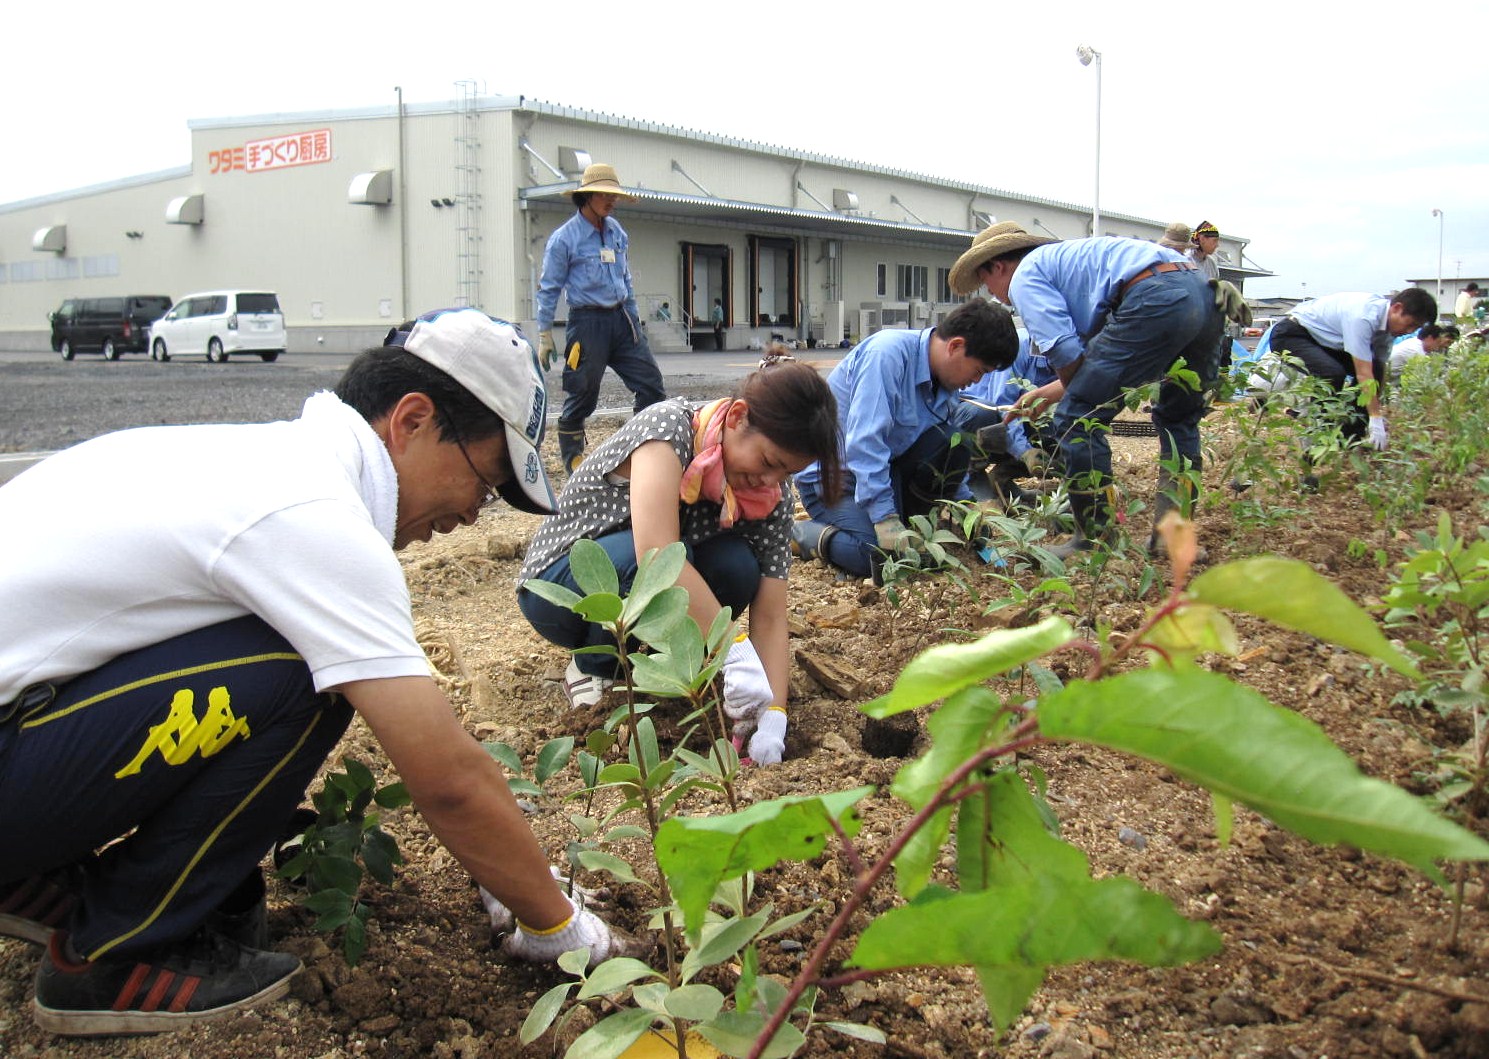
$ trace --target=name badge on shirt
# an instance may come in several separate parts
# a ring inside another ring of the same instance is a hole
[[[600,259],[602,263],[608,264],[612,264],[616,262],[616,254],[614,249],[610,248],[602,248],[600,252]]]

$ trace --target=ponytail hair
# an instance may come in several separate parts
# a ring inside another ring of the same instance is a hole
[[[824,497],[830,504],[838,499],[842,485],[841,438],[836,401],[825,379],[816,369],[795,359],[777,342],[766,348],[758,369],[744,380],[736,396],[745,402],[748,412],[748,426],[785,451],[810,458],[819,464],[821,489]]]

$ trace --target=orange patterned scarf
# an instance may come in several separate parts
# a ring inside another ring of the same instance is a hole
[[[779,504],[782,494],[779,485],[734,489],[727,480],[724,467],[722,438],[726,417],[733,400],[725,398],[710,403],[695,411],[692,421],[694,433],[694,457],[682,474],[680,496],[683,503],[692,504],[703,498],[719,504],[721,509],[719,523],[721,528],[730,528],[742,515],[745,519],[756,520],[766,517]]]

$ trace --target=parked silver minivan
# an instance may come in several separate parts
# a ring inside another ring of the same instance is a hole
[[[276,293],[259,291],[214,291],[189,295],[179,300],[165,315],[151,326],[149,347],[152,358],[162,362],[181,355],[203,355],[215,364],[225,362],[231,354],[254,353],[267,362],[275,361],[286,348],[286,330]]]

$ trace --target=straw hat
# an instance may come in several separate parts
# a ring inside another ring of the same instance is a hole
[[[951,270],[949,281],[952,291],[959,295],[973,293],[980,285],[976,274],[979,267],[994,258],[1007,253],[1057,242],[1055,237],[1032,235],[1016,223],[1011,221],[994,224],[975,236],[970,248],[961,255]]]
[[[1192,232],[1189,226],[1181,222],[1174,222],[1166,228],[1161,238],[1156,242],[1160,245],[1173,250],[1184,252],[1190,247]]]
[[[627,192],[620,184],[614,167],[604,163],[591,163],[584,171],[579,187],[572,193],[598,193],[613,194],[628,200],[634,200],[635,196]]]

